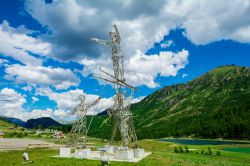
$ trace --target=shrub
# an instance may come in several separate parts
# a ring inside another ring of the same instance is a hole
[[[189,149],[187,145],[185,145],[184,148],[186,153],[189,153]]]
[[[24,137],[27,137],[29,135],[27,134],[29,133],[25,132],[23,133]]]
[[[15,135],[19,138],[23,138],[25,136],[20,132]]]
[[[182,153],[183,153],[183,147],[181,146],[179,146],[179,152]]]
[[[13,132],[5,132],[4,135],[5,138],[12,138],[14,136]]]
[[[174,147],[174,152],[177,153],[178,153],[178,151],[177,147]]]
[[[201,154],[204,154],[204,150],[202,148]]]
[[[208,155],[212,155],[212,151],[210,147],[208,147]]]
[[[15,132],[10,132],[10,136],[9,134],[10,137],[15,137],[16,132],[15,134]]]
[[[220,156],[221,154],[219,150],[218,152],[217,150],[216,155]]]

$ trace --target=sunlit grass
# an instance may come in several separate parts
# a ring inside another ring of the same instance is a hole
[[[187,166],[200,165],[209,165],[213,166],[216,165],[235,166],[250,165],[250,155],[246,153],[242,153],[234,152],[223,151],[222,149],[226,147],[230,147],[232,145],[216,145],[210,146],[214,155],[207,155],[199,153],[204,150],[207,150],[208,146],[201,145],[197,145],[187,146],[191,149],[196,149],[198,150],[192,152],[186,153],[174,153],[174,146],[181,146],[171,143],[161,142],[153,140],[140,140],[140,145],[148,151],[153,152],[150,156],[144,159],[140,162],[135,164],[133,163],[129,163],[111,162],[111,165],[123,166],[128,165],[146,165],[153,166],[176,165],[183,165]],[[100,165],[100,161],[87,160],[81,159],[71,159],[51,158],[50,156],[59,154],[59,150],[41,149],[35,149],[33,150],[29,150],[30,159],[35,162],[29,165],[61,165],[75,165],[73,166],[81,165],[85,165],[92,166]],[[0,152],[0,163],[5,166],[12,165],[22,165],[22,155],[23,151],[11,151],[7,152]],[[96,141],[96,146],[100,146],[105,143],[98,140],[92,139],[91,142]],[[221,155],[216,155],[216,151],[220,151]],[[250,147],[249,145],[240,145],[246,147]]]

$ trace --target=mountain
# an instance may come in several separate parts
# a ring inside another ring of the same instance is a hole
[[[131,111],[132,111],[137,135],[139,139],[144,138],[158,138],[170,136],[190,136],[206,138],[215,138],[219,137],[226,138],[250,138],[250,68],[230,65],[232,66],[221,66],[191,81],[184,84],[179,84],[165,87],[148,96],[138,103],[131,105]],[[110,138],[112,122],[107,116],[96,116],[93,121],[88,135],[99,137]]]
[[[106,109],[103,111],[97,114],[97,116],[104,116],[108,115],[108,111],[112,110],[108,108],[109,109]]]
[[[30,119],[26,122],[16,118],[3,116],[0,116],[0,120],[4,122],[16,125],[23,127],[30,128],[34,128],[35,126],[35,128],[39,126],[40,127],[46,128],[52,126],[59,126],[59,127],[63,125],[53,119],[48,117],[44,117],[36,119]]]
[[[25,127],[26,124],[27,123],[19,119],[11,117],[5,117],[5,119],[9,122],[17,125],[23,127]]]
[[[8,122],[8,121],[5,116],[1,115],[0,116],[0,121],[7,122]]]
[[[6,132],[4,131],[9,131],[10,128],[14,129],[14,131],[20,131],[21,129],[21,128],[14,124],[8,121],[5,116],[0,116],[0,131]]]
[[[6,117],[0,116],[0,131],[3,131],[1,130],[6,129],[10,127],[13,127],[13,124],[9,123],[5,118]]]
[[[51,126],[61,126],[63,125],[53,119],[49,117],[43,117],[41,118],[33,119],[29,119],[26,123],[25,127],[28,128],[39,128],[37,127],[47,128]]]

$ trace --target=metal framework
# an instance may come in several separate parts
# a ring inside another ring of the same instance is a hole
[[[120,34],[116,25],[113,25],[113,31],[109,32],[110,41],[109,39],[109,41],[93,38],[91,38],[91,41],[96,42],[96,43],[105,45],[111,48],[112,54],[112,58],[114,75],[108,73],[100,69],[102,72],[112,78],[112,79],[113,80],[100,77],[96,77],[98,78],[114,84],[115,92],[115,94],[113,98],[114,99],[114,103],[113,107],[109,113],[112,118],[114,118],[114,125],[112,130],[111,143],[116,135],[118,129],[120,131],[122,146],[128,147],[129,142],[135,142],[137,145],[137,139],[133,123],[132,114],[129,109],[130,107],[130,101],[133,97],[134,92],[135,88],[127,83],[126,82],[124,75],[124,69],[123,58],[121,54],[120,43],[121,41]],[[129,97],[125,97],[128,93],[125,88],[129,88],[131,91]]]
[[[85,97],[84,95],[80,95],[79,97],[80,101],[80,104],[75,107],[71,113],[74,115],[77,115],[75,122],[73,124],[72,128],[70,132],[69,137],[67,144],[67,146],[73,146],[79,148],[85,148],[87,139],[86,138],[89,127],[87,127],[87,122],[86,115],[88,110],[93,107],[97,105],[101,98],[102,97],[97,98],[94,102],[90,103],[85,103]]]

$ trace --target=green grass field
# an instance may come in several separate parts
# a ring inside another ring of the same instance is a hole
[[[250,156],[250,148],[240,147],[227,147],[229,148],[225,148],[222,150],[227,151],[236,152],[245,153],[249,153]]]
[[[250,145],[224,145],[210,146],[214,155],[207,155],[199,153],[203,150],[207,150],[208,146],[187,146],[191,149],[198,149],[194,151],[187,153],[174,153],[174,147],[178,145],[171,143],[161,142],[153,140],[144,140],[139,142],[147,151],[151,151],[152,153],[150,156],[135,164],[133,163],[129,163],[111,162],[110,166],[125,166],[134,165],[163,166],[167,165],[176,166],[192,166],[196,165],[203,166],[201,165],[222,166],[250,166],[250,153],[238,152],[224,151],[223,148],[238,147],[250,148]],[[93,166],[100,165],[100,161],[96,161],[81,159],[73,159],[51,158],[50,156],[58,154],[60,150],[40,149],[36,149],[32,150],[29,150],[30,159],[35,162],[27,165],[48,166],[68,166],[72,165],[76,166],[80,165]],[[4,166],[15,165],[22,165],[22,155],[23,151],[11,151],[7,152],[0,152],[0,165]],[[220,151],[220,155],[216,155],[216,151]]]

